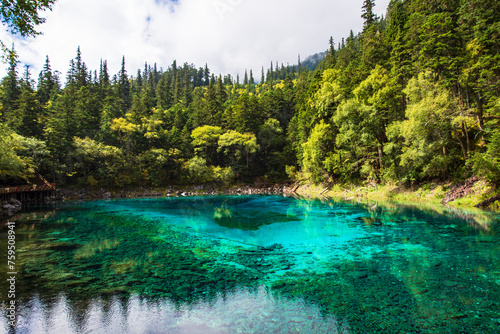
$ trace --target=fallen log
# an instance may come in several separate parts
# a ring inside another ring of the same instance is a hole
[[[441,202],[444,204],[454,201],[459,198],[461,198],[470,195],[473,191],[473,186],[480,180],[475,176],[474,176],[462,183],[460,183],[456,185],[447,193],[445,197]]]
[[[477,208],[483,208],[488,206],[498,200],[500,200],[500,193],[496,195],[474,206]]]
[[[329,183],[327,186],[327,187],[319,194],[323,196],[323,194],[329,190],[330,190],[331,186],[332,188],[332,183]]]

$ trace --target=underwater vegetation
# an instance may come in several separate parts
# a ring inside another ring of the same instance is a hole
[[[498,215],[486,213],[480,216],[458,211],[435,212],[411,207],[371,205],[331,201],[322,202],[276,196],[216,196],[208,197],[100,201],[64,204],[46,211],[28,212],[16,218],[17,279],[16,283],[18,310],[15,329],[8,325],[6,294],[2,293],[0,332],[55,333],[62,329],[69,333],[87,331],[94,333],[164,333],[285,333],[293,331],[304,333],[404,333],[478,332],[491,333],[500,331],[500,220]],[[2,262],[0,289],[7,292],[6,267]],[[0,249],[7,250],[7,229],[3,228]]]

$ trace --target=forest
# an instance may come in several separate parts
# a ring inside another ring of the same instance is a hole
[[[86,67],[83,50],[77,49],[62,84],[61,74],[52,68],[48,57],[36,81],[28,68],[20,68],[14,47],[6,53],[8,73],[0,82],[0,183],[9,184],[35,173],[60,186],[111,187],[251,183],[257,180],[273,183],[288,181],[375,183],[396,182],[403,184],[417,184],[438,180],[464,180],[475,174],[495,185],[500,184],[500,1],[493,0],[391,0],[384,18],[374,15],[374,0],[365,0],[361,12],[364,23],[363,30],[340,41],[330,40],[325,55],[314,71],[302,65],[299,57],[298,64],[291,66],[273,62],[259,73],[245,71],[244,78],[212,74],[207,64],[198,68],[192,64],[169,64],[166,68],[147,63],[135,73],[127,73],[125,56],[119,73],[110,74],[105,59],[95,71]]]

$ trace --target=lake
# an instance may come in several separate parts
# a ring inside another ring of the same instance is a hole
[[[311,200],[277,196],[210,196],[198,197],[71,202],[24,212],[2,224],[0,279],[1,300],[0,333],[201,333],[500,333],[500,215],[491,213],[454,210],[444,208],[424,209],[409,206]],[[8,247],[15,243],[15,263],[7,263]],[[15,312],[8,309],[13,301]]]

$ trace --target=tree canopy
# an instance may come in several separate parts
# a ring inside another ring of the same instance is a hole
[[[374,14],[375,1],[365,1],[360,9],[365,25],[359,34],[352,32],[336,45],[332,38],[322,60],[315,70],[309,70],[300,63],[293,66],[272,62],[269,69],[262,68],[260,82],[255,82],[252,70],[246,70],[243,82],[229,75],[214,75],[206,64],[201,68],[189,63],[165,65],[147,64],[134,75],[127,74],[125,56],[118,74],[109,73],[106,60],[95,70],[89,69],[84,60],[85,51],[78,48],[62,86],[58,72],[51,68],[48,56],[36,83],[28,70],[20,75],[15,52],[9,53],[8,70],[0,85],[1,121],[0,148],[0,174],[5,179],[26,174],[30,168],[54,177],[59,184],[96,185],[161,185],[212,182],[252,182],[258,178],[274,181],[305,180],[316,182],[347,181],[396,181],[410,184],[417,182],[465,179],[475,174],[499,185],[498,153],[500,121],[500,6],[496,0],[450,0],[416,1],[391,0],[385,16],[379,17]],[[34,26],[42,21],[37,12],[50,8],[54,1],[31,1],[21,13],[15,7],[26,3],[6,2],[2,13],[4,22],[26,35],[35,34]],[[44,153],[33,159],[36,150]]]
[[[2,23],[8,26],[12,33],[18,33],[25,37],[38,35],[40,33],[36,31],[36,26],[45,22],[45,19],[39,13],[51,9],[56,0],[31,0],[29,1],[2,1],[0,8],[0,12]]]

